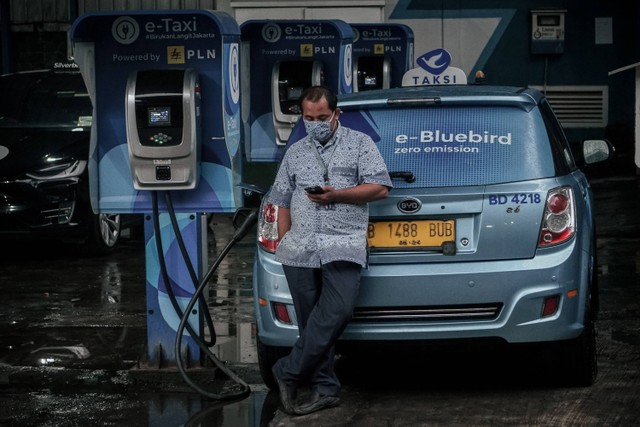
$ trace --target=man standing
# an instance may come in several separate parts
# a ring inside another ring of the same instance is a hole
[[[371,138],[363,133],[341,126],[338,120],[341,112],[337,105],[337,96],[323,86],[312,86],[301,95],[302,117],[308,136],[294,144],[287,150],[280,166],[269,196],[270,202],[278,206],[278,230],[281,240],[276,251],[275,260],[282,263],[292,297],[298,321],[299,337],[289,355],[279,360],[273,367],[273,373],[280,390],[280,401],[288,414],[300,415],[339,405],[340,383],[334,371],[335,343],[352,317],[359,286],[361,268],[367,266],[367,251],[366,232],[368,224],[368,202],[385,198],[392,185],[385,163]],[[299,405],[295,402],[297,387],[309,384],[311,392],[309,401]]]

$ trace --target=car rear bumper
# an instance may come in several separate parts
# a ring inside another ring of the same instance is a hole
[[[499,338],[511,343],[555,341],[577,337],[583,330],[584,309],[589,290],[591,255],[579,250],[575,240],[565,246],[542,250],[532,259],[503,261],[373,265],[363,271],[359,297],[353,319],[342,335],[342,339],[351,341],[432,340],[482,338]],[[292,346],[297,337],[297,326],[283,323],[275,319],[272,303],[277,302],[288,304],[288,311],[295,324],[295,317],[286,281],[281,266],[273,260],[272,254],[258,249],[254,266],[254,292],[258,333],[262,343],[273,346]],[[557,309],[551,314],[543,316],[543,305],[557,297]]]

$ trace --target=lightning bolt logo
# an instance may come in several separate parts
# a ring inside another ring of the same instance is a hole
[[[167,64],[185,64],[185,50],[184,46],[167,46]]]

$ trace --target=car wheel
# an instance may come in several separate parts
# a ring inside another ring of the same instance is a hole
[[[292,348],[284,347],[269,346],[264,344],[258,338],[257,343],[258,362],[261,375],[266,385],[272,390],[277,390],[277,386],[272,371],[272,367],[280,358],[284,357],[290,353],[291,349]]]
[[[581,335],[577,338],[564,343],[564,353],[566,356],[565,364],[570,385],[584,387],[592,385],[595,381],[597,374],[596,323],[592,312],[591,297],[588,298],[585,316],[585,327]]]
[[[102,255],[111,252],[115,247],[120,237],[121,227],[121,219],[119,214],[102,214],[93,214],[90,223],[89,237],[87,241],[88,248],[91,253],[97,255]]]
[[[597,321],[600,310],[599,278],[599,265],[596,245],[595,244],[595,238],[596,234],[595,227],[592,233],[594,237],[592,245],[592,254],[593,252],[591,275],[591,301],[590,299],[592,317],[594,321]]]

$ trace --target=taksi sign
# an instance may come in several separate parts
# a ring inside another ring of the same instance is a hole
[[[436,49],[422,55],[416,59],[417,67],[410,70],[405,73],[402,80],[402,86],[446,85],[457,84],[467,84],[467,79],[466,75],[461,69],[450,66],[451,60],[451,55],[444,49]]]

